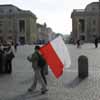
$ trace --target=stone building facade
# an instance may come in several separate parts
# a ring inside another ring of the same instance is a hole
[[[89,4],[88,4],[85,9],[74,9],[71,15],[72,21],[72,30],[71,37],[74,42],[76,42],[78,38],[79,39],[83,39],[87,42],[93,42],[94,38],[95,37],[96,37],[100,38],[100,2],[93,2]]]
[[[46,23],[42,24],[44,25],[37,23],[37,35],[38,33],[37,37],[38,36],[37,40],[39,43],[43,43],[47,41],[48,39],[47,29],[46,31],[47,27]]]
[[[1,41],[5,40],[10,41],[8,40],[15,42],[21,43],[22,44],[27,43],[31,43],[36,40],[37,36],[36,34],[37,30],[36,25],[36,19],[37,19],[35,15],[30,11],[24,10],[22,10],[17,7],[13,5],[0,5],[0,39]]]
[[[55,34],[50,27],[47,27],[46,23],[42,24],[44,25],[37,23],[37,42],[40,43],[46,43],[51,40],[54,39],[55,35]]]

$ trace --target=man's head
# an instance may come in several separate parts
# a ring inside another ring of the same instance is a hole
[[[36,45],[35,48],[35,50],[39,50],[40,48],[40,46]]]

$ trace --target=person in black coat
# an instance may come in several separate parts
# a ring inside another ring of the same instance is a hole
[[[27,57],[28,61],[30,61],[32,63],[32,67],[34,71],[34,78],[33,79],[34,79],[33,83],[32,83],[31,87],[27,90],[30,92],[34,91],[36,88],[38,82],[40,83],[41,86],[41,93],[44,94],[48,91],[46,84],[45,83],[44,79],[41,73],[42,68],[41,67],[42,67],[41,65],[44,65],[44,62],[41,62],[40,57],[41,57],[40,52],[38,51],[39,50],[39,46],[35,46],[35,52],[32,55]],[[41,62],[41,65],[40,64],[39,62]],[[44,74],[43,74],[44,75]],[[45,77],[45,76],[44,76]]]
[[[43,54],[38,53],[39,58],[38,63],[39,68],[40,66],[41,72],[40,70],[41,74],[41,75],[46,85],[47,85],[46,75],[48,74],[48,66],[45,60],[42,55]],[[36,46],[37,50],[41,49],[40,48],[40,46]]]
[[[79,38],[76,42],[77,46],[77,48],[80,48],[80,40]]]
[[[5,49],[5,58],[6,56],[5,61],[6,59],[5,64],[5,72],[11,74],[12,72],[12,59],[15,57],[11,47],[12,46],[8,44],[6,48]]]
[[[96,49],[98,46],[98,38],[96,37],[94,42],[95,46]]]
[[[4,55],[3,49],[1,43],[0,46],[0,74],[3,73],[3,53]]]

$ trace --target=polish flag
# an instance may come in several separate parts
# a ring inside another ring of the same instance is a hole
[[[64,67],[68,68],[69,67],[70,67],[71,62],[69,54],[67,47],[62,39],[61,35],[60,37],[59,35],[58,37],[51,41],[46,44],[40,48],[40,51],[43,56],[48,64],[52,71],[56,77],[57,78],[58,78],[62,75]]]

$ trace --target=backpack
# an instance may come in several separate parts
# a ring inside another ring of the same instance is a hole
[[[41,69],[42,68],[46,65],[46,61],[45,60],[42,56],[43,55],[40,55],[37,51],[38,59],[38,65]]]

